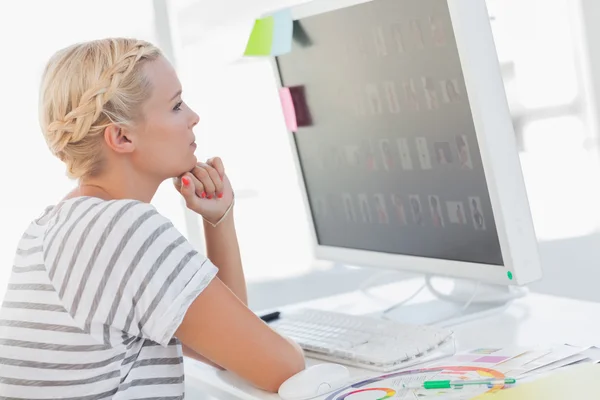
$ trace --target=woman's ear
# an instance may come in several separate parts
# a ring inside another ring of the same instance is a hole
[[[104,133],[104,138],[107,145],[110,149],[118,153],[129,153],[133,151],[135,147],[133,141],[127,136],[129,132],[125,129],[114,124],[111,124],[105,128]]]

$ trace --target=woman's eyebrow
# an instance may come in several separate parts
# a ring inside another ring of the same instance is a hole
[[[182,90],[181,89],[169,100],[172,101],[182,94]]]

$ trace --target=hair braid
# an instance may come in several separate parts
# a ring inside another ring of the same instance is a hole
[[[141,69],[142,61],[156,59],[160,54],[159,50],[147,42],[128,39],[106,39],[76,45],[58,52],[50,61],[46,69],[42,86],[40,110],[42,128],[48,144],[52,152],[67,164],[69,176],[76,178],[96,172],[100,162],[97,146],[98,137],[109,124],[127,124],[132,122],[140,105],[148,95],[149,88]]]

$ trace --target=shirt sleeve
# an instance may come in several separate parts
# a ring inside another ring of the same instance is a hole
[[[189,306],[214,278],[218,270],[208,258],[198,253],[180,232],[150,204],[129,200],[117,200],[105,202],[82,202],[77,210],[66,213],[70,217],[56,224],[56,238],[46,238],[47,244],[45,259],[50,278],[68,312],[83,329],[108,345],[120,343],[127,337],[142,337],[166,346],[181,323]]]

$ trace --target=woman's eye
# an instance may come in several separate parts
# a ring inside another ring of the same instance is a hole
[[[181,107],[183,103],[181,100],[180,102],[178,102],[175,106],[173,110],[176,111],[180,111],[181,109]]]

